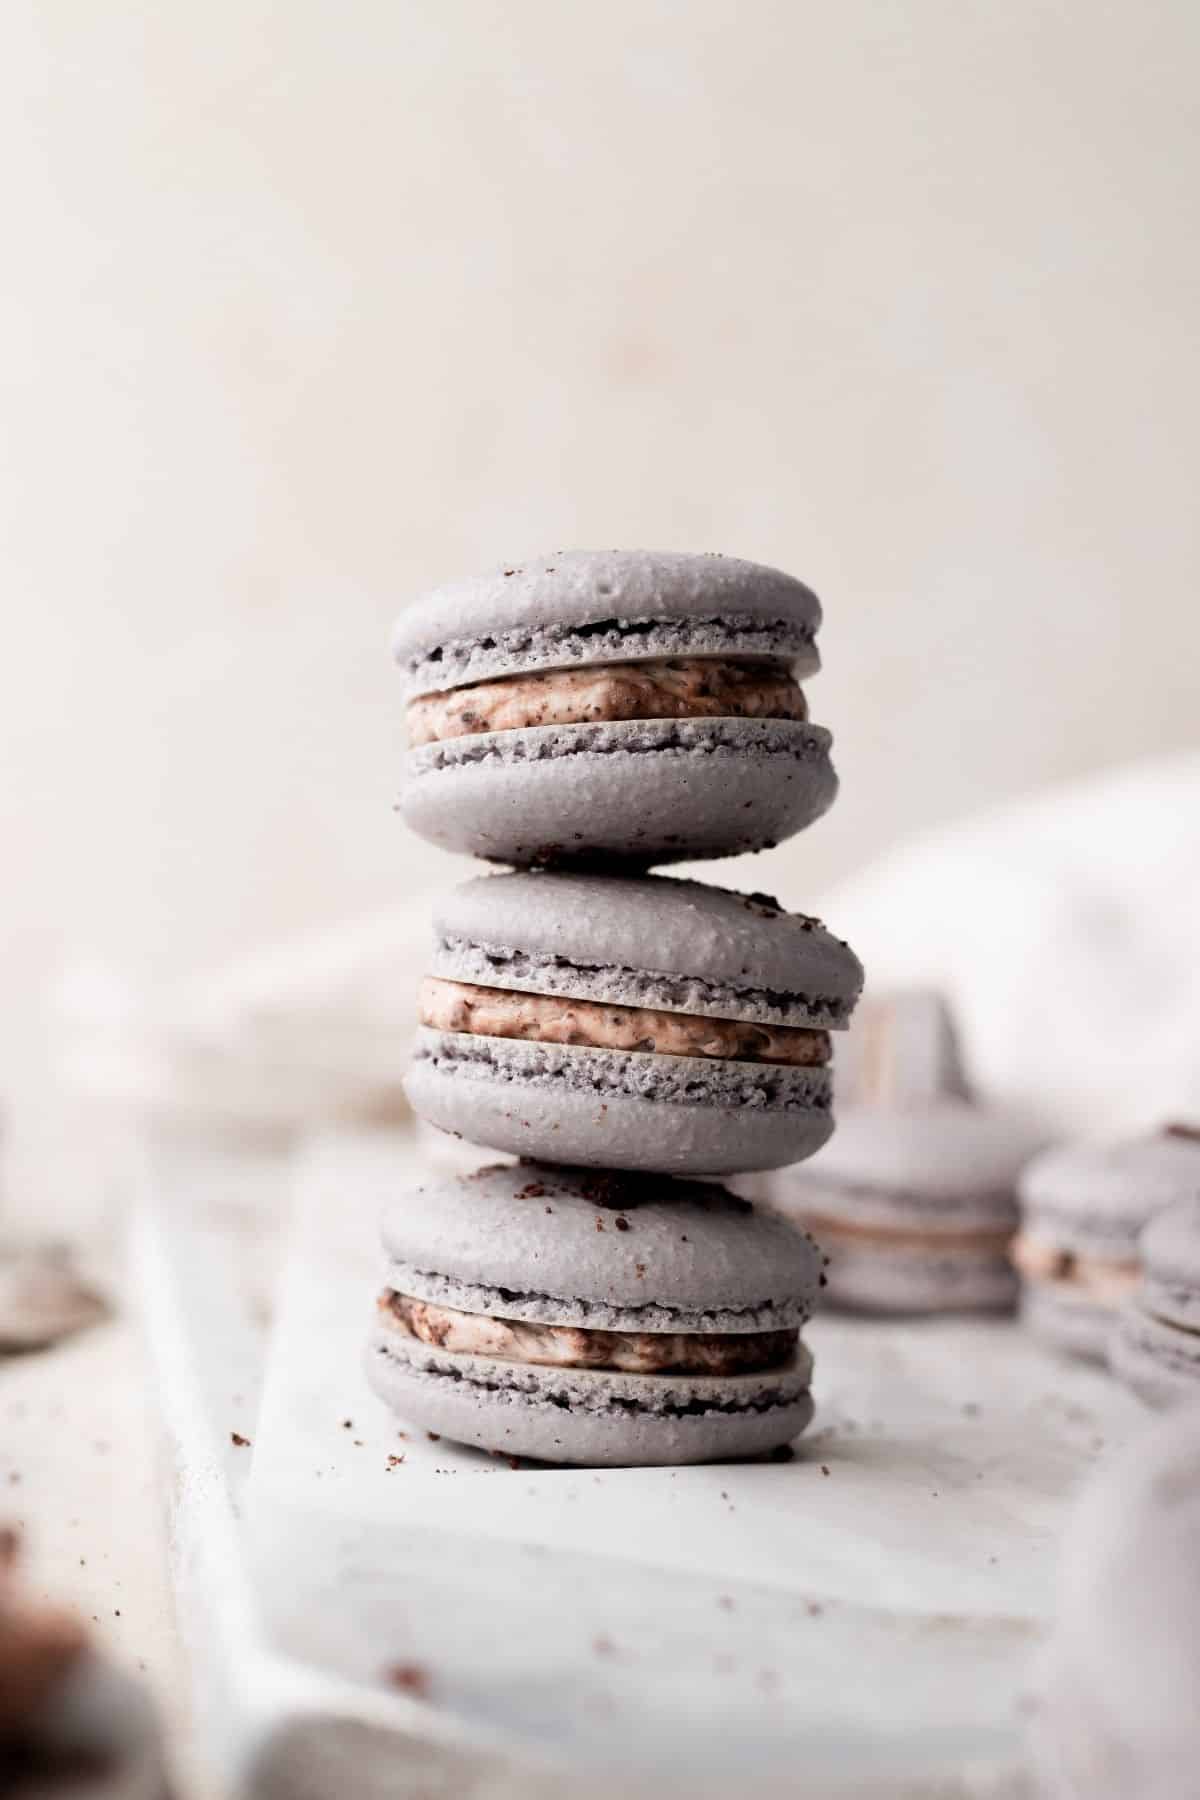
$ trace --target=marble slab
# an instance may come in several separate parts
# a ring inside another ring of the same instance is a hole
[[[822,1318],[809,1331],[817,1362],[818,1422],[788,1461],[675,1470],[571,1471],[519,1465],[431,1439],[387,1414],[365,1386],[361,1353],[380,1272],[374,1223],[386,1193],[427,1165],[429,1150],[401,1132],[325,1136],[279,1177],[294,1195],[287,1252],[264,1333],[245,1285],[245,1244],[212,1208],[238,1186],[237,1169],[187,1152],[152,1167],[141,1226],[142,1284],[176,1467],[177,1567],[211,1719],[230,1792],[286,1793],[287,1769],[327,1770],[329,1793],[352,1776],[358,1793],[627,1793],[885,1795],[1024,1794],[1019,1706],[1028,1661],[1049,1616],[1056,1538],[1066,1503],[1089,1468],[1136,1425],[1138,1410],[1097,1371],[1051,1359],[1008,1323],[883,1324]]]

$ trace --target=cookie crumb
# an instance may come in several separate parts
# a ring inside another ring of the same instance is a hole
[[[430,1690],[430,1674],[423,1664],[412,1662],[401,1662],[389,1666],[384,1672],[384,1679],[389,1686],[412,1695],[417,1698],[426,1698]]]
[[[230,1431],[230,1437],[231,1443],[236,1447],[250,1447],[251,1443],[250,1439],[235,1431]]]

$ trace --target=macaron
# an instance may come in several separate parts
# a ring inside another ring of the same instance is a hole
[[[1114,1373],[1148,1404],[1161,1408],[1200,1398],[1200,1166],[1192,1195],[1161,1211],[1144,1229],[1138,1244],[1143,1270],[1141,1286],[1122,1308],[1109,1344],[1109,1360]]]
[[[821,1279],[821,1254],[805,1235],[714,1185],[522,1163],[485,1167],[465,1176],[443,1177],[399,1194],[383,1217],[382,1234],[389,1265],[366,1355],[369,1380],[382,1399],[406,1421],[472,1446],[554,1462],[620,1466],[681,1464],[752,1455],[786,1443],[804,1429],[812,1415],[810,1354],[799,1339]]]
[[[832,1131],[828,1033],[846,1025],[861,988],[863,971],[852,951],[815,919],[786,912],[775,900],[666,877],[530,871],[478,878],[450,892],[434,909],[435,940],[406,1090],[417,1115],[442,1129],[496,1150],[578,1165],[710,1175],[763,1169],[797,1161],[816,1150]]]
[[[1008,1310],[1016,1299],[1016,1278],[1006,1255],[1016,1221],[1015,1183],[1020,1169],[1038,1144],[1038,1137],[1023,1121],[945,1095],[922,1106],[859,1106],[839,1113],[838,1131],[813,1162],[775,1177],[768,1186],[772,1203],[813,1233],[829,1257],[827,1304],[879,1315]]]
[[[1116,1142],[1072,1144],[1051,1148],[1029,1164],[1020,1182],[1021,1226],[1013,1245],[1013,1260],[1022,1277],[1022,1317],[1038,1336],[1055,1347],[1094,1360],[1104,1361],[1117,1308],[1136,1291],[1140,1277],[1139,1236],[1148,1221],[1174,1202],[1200,1192],[1200,1135],[1179,1125],[1156,1134]]]
[[[1195,1701],[1200,1665],[1200,1605],[1197,1600],[1197,1572],[1200,1568],[1200,1408],[1190,1407],[1140,1433],[1087,1484],[1063,1532],[1052,1634],[1039,1657],[1026,1711],[1038,1794],[1066,1800],[1179,1800],[1196,1794],[1200,1762],[1200,1710]]]
[[[406,608],[396,625],[392,648],[405,685],[409,746],[399,810],[413,831],[445,848],[516,866],[619,859],[640,866],[765,849],[807,826],[830,806],[836,791],[828,731],[810,722],[799,679],[816,671],[820,604],[808,587],[778,570],[723,556],[641,551],[558,552],[439,588]]]

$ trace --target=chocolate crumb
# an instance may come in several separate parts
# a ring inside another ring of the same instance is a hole
[[[426,1434],[429,1441],[434,1442],[441,1441],[441,1434],[430,1431],[429,1430]]]
[[[631,1229],[628,1219],[623,1216],[618,1216],[615,1221],[615,1226],[618,1231],[623,1232],[627,1232]]]
[[[231,1443],[236,1447],[250,1447],[251,1440],[235,1431],[230,1431],[230,1437]]]
[[[820,1464],[820,1471],[823,1477],[828,1477],[830,1474],[830,1470],[828,1466],[824,1464]]]
[[[427,1698],[430,1688],[430,1678],[428,1670],[421,1664],[414,1662],[401,1662],[389,1666],[384,1672],[384,1679],[388,1685],[419,1698]]]
[[[342,1428],[346,1430],[353,1430],[353,1422],[351,1418],[347,1418],[342,1421]]]
[[[404,1462],[405,1458],[403,1454],[388,1453],[386,1467],[388,1471],[400,1465]]]

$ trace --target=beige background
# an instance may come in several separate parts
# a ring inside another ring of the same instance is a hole
[[[849,4],[537,0],[314,3],[15,0],[0,21],[0,154],[5,250],[0,317],[0,580],[6,628],[0,671],[0,836],[4,849],[0,1093],[29,1085],[44,988],[66,959],[93,953],[151,981],[217,962],[244,945],[367,907],[449,873],[388,816],[402,734],[384,647],[391,613],[424,583],[551,545],[710,547],[782,564],[818,587],[829,613],[815,715],[836,729],[845,792],[835,815],[753,874],[798,904],[902,834],[1062,775],[1199,739],[1196,475],[1199,438],[1196,77],[1200,10],[1186,1]]]

